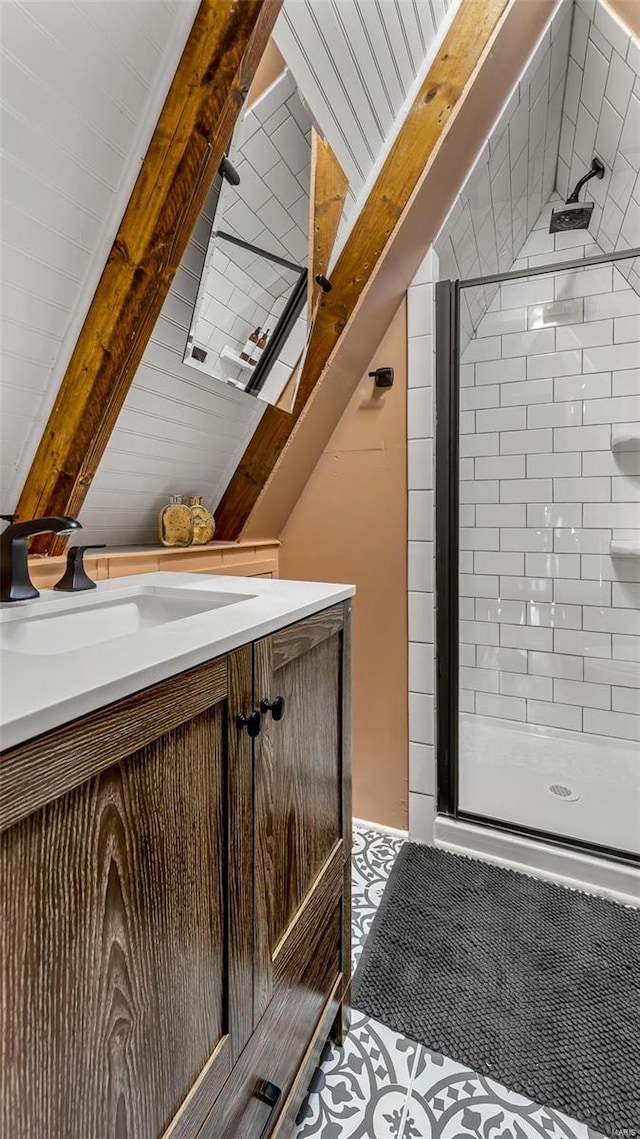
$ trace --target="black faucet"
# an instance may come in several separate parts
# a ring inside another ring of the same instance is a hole
[[[0,536],[0,601],[5,602],[21,601],[39,596],[39,592],[33,585],[30,579],[28,565],[28,538],[41,533],[51,532],[61,535],[70,534],[83,527],[77,520],[69,517],[48,517],[21,522],[17,521],[17,515],[0,515],[5,520],[10,523]]]

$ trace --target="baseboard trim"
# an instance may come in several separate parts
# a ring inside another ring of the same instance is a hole
[[[435,846],[454,852],[471,856],[563,885],[598,895],[623,904],[640,908],[640,871],[631,866],[602,859],[490,828],[453,819],[443,815],[437,815],[435,822]]]
[[[409,838],[408,830],[403,830],[388,826],[377,822],[373,822],[354,817],[352,820],[354,827],[370,831],[376,831],[406,840]]]

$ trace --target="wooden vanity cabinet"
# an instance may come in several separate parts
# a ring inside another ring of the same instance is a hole
[[[289,1134],[329,1031],[342,1031],[341,1004],[349,974],[349,603],[345,603],[4,753],[0,760],[0,948],[3,972],[0,1133],[24,1139],[260,1139]],[[261,733],[253,739],[235,719],[283,696],[282,717],[261,710]]]
[[[252,858],[252,760],[250,740],[233,725],[236,707],[250,705],[253,654],[250,647],[185,673],[10,751],[1,759],[0,946],[3,966],[1,1134],[17,1139],[151,1139],[195,1135],[252,1032],[251,862]]]

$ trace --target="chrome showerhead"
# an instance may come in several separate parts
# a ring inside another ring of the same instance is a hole
[[[594,156],[590,169],[578,182],[563,206],[552,210],[549,229],[550,233],[561,232],[569,230],[588,229],[590,220],[594,207],[594,202],[579,203],[579,193],[582,187],[591,179],[595,177],[602,179],[605,173],[605,166],[598,157]]]

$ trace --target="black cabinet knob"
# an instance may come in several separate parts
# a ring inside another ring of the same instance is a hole
[[[281,720],[283,716],[285,708],[285,701],[283,696],[278,696],[272,702],[265,698],[261,701],[260,708],[263,713],[271,712],[274,720],[277,721]]]
[[[246,727],[249,735],[252,739],[257,737],[261,730],[261,712],[255,708],[249,714],[241,713],[236,716],[236,725],[239,730]]]

